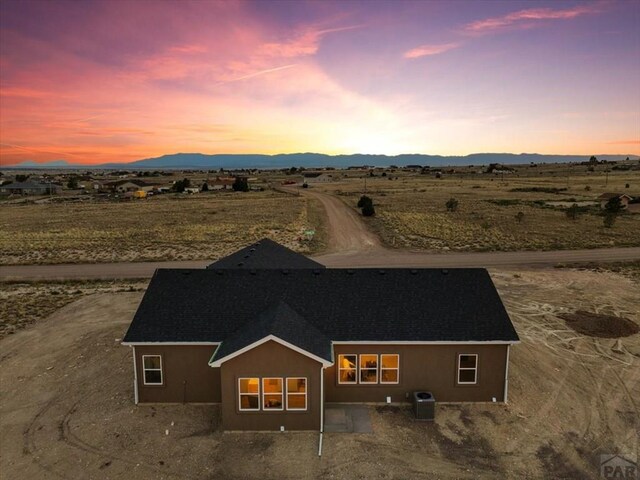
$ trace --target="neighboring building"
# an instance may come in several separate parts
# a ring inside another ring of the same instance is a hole
[[[121,180],[107,183],[103,184],[103,188],[114,193],[118,193],[133,192],[140,190],[147,192],[151,191],[156,187],[143,181],[135,179],[129,179],[127,180]]]
[[[184,192],[184,193],[193,194],[201,192],[199,187],[185,187]]]
[[[18,182],[6,184],[0,186],[0,193],[26,195],[38,195],[57,194],[61,187],[60,185],[53,183],[39,183],[26,181],[28,182]]]
[[[613,198],[620,198],[622,208],[625,209],[628,207],[630,201],[634,198],[626,194],[614,193],[603,193],[597,198],[600,202],[600,206],[604,209],[607,202]]]
[[[313,173],[303,173],[303,182],[308,184],[313,183],[325,183],[332,182],[333,178],[332,174],[323,173],[319,172]]]
[[[438,402],[507,402],[509,349],[520,341],[486,269],[328,269],[271,241],[263,240],[210,265],[207,269],[159,269],[155,273],[122,343],[133,350],[135,403],[219,403],[224,430],[321,430],[325,402],[379,403],[407,401],[413,391],[431,391]]]
[[[235,181],[235,177],[221,177],[217,176],[214,180],[207,180],[206,184],[207,183],[209,190],[216,190],[231,189]]]

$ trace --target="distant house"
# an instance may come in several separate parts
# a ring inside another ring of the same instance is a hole
[[[184,192],[184,193],[193,194],[201,192],[199,187],[185,187]]]
[[[207,180],[206,184],[207,183],[209,190],[222,190],[231,188],[235,181],[235,177],[224,177],[218,176],[213,180]]]
[[[414,392],[430,391],[438,402],[507,402],[509,351],[520,340],[486,269],[425,269],[421,268],[357,269],[328,268],[269,240],[262,240],[202,269],[157,269],[121,344],[132,347],[135,403],[219,403],[224,430],[322,430],[325,403],[370,403],[407,402]]]
[[[630,201],[634,198],[626,194],[614,193],[603,193],[597,198],[600,202],[600,206],[604,209],[609,200],[613,198],[619,198],[621,203],[622,208],[625,209],[628,207]]]
[[[54,183],[39,183],[26,181],[28,182],[18,182],[6,184],[0,186],[0,193],[26,195],[37,195],[56,194],[60,190],[61,186]]]
[[[134,191],[142,190],[146,192],[152,191],[156,187],[153,185],[140,180],[134,179],[129,179],[127,180],[121,180],[107,183],[103,184],[103,188],[108,191],[115,193],[136,192]]]
[[[303,183],[327,183],[333,181],[333,176],[334,175],[320,172],[312,172],[308,173],[303,173]]]

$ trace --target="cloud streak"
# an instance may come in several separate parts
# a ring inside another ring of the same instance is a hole
[[[531,28],[535,23],[547,20],[566,20],[576,18],[580,16],[596,13],[601,10],[600,4],[590,4],[588,5],[580,5],[572,8],[564,9],[540,8],[521,10],[497,17],[487,18],[466,24],[462,29],[463,33],[474,35],[484,35],[511,28]]]
[[[419,46],[404,53],[403,57],[410,59],[420,58],[420,57],[437,55],[459,47],[462,44],[458,42],[454,42],[452,43],[441,44],[423,45]]]

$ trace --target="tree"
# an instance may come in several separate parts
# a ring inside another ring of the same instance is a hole
[[[458,200],[452,197],[445,203],[447,210],[453,212],[457,210],[459,204]]]
[[[21,182],[25,182],[29,177],[30,175],[17,174],[15,178],[16,182],[21,183]]]
[[[209,190],[208,184],[209,183],[205,182],[202,184],[201,191],[204,192],[208,192]]]
[[[235,191],[245,192],[249,191],[248,181],[247,181],[246,177],[235,177],[234,183],[232,185],[232,189]]]
[[[309,187],[308,183],[304,182],[302,186],[302,188],[306,188],[305,189]]]
[[[375,209],[372,203],[371,204],[367,204],[362,207],[361,212],[362,210],[362,215],[366,217],[373,216],[375,215]]]
[[[598,162],[597,158],[595,156],[591,156],[589,162],[591,164],[597,164]]]
[[[604,209],[606,213],[610,213],[611,214],[616,215],[621,212],[622,208],[622,204],[620,198],[616,196],[609,199],[605,205]]]
[[[524,218],[525,215],[524,214],[522,211],[519,211],[515,216],[516,219],[518,223],[521,223]]]
[[[73,176],[72,176],[68,179],[67,186],[70,189],[77,189],[78,187],[78,181],[77,177]]]
[[[190,186],[190,180],[186,178],[182,179],[184,180],[179,180],[175,182],[173,186],[173,190],[179,193],[185,192],[183,191]]]
[[[575,203],[565,210],[566,217],[572,220],[576,220],[577,219],[579,214],[580,214],[580,209],[576,203]]]
[[[357,204],[358,209],[359,208],[363,208],[366,205],[373,205],[373,202],[371,198],[365,195],[362,195],[359,200]]]

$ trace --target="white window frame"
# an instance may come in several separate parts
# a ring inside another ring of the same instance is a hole
[[[261,406],[262,410],[266,412],[275,411],[284,411],[285,401],[284,397],[285,393],[285,388],[284,381],[283,377],[261,377],[262,387],[262,402]],[[280,394],[281,400],[281,408],[265,408],[265,396],[275,396]],[[265,380],[280,380],[281,388],[280,393],[267,393],[265,387]]]
[[[238,405],[239,411],[247,412],[248,411],[260,411],[261,393],[261,381],[260,377],[238,377]],[[241,389],[241,380],[250,380],[253,379],[258,379],[258,393],[243,393]],[[242,405],[242,400],[241,402],[243,396],[257,396],[258,400],[258,408],[243,408]]]
[[[478,382],[478,360],[479,362],[478,354],[464,353],[460,353],[458,356],[457,382],[457,384],[462,385],[476,385]],[[463,370],[467,371],[470,370],[474,371],[474,382],[466,382],[460,381],[460,374]],[[466,356],[475,357],[475,367],[461,367],[461,356]]]
[[[358,384],[359,374],[359,358],[358,354],[338,354],[338,383],[344,385],[354,385]],[[355,377],[354,381],[341,381],[341,371],[346,370],[352,370],[349,368],[342,368],[341,364],[340,357],[344,357],[346,356],[351,356],[355,357]]]
[[[142,355],[143,380],[143,385],[156,386],[160,386],[164,385],[163,364],[162,359],[162,355],[154,354],[150,355]],[[160,368],[146,368],[145,363],[145,358],[149,357],[158,357],[160,360]],[[146,371],[160,371],[160,382],[147,382],[146,377]]]
[[[286,386],[286,407],[287,411],[308,411],[308,399],[307,395],[308,389],[308,381],[307,377],[286,377],[285,381],[286,383],[285,388]],[[291,380],[301,380],[301,379],[305,381],[305,390],[303,393],[297,392],[288,392],[288,381]],[[305,408],[289,408],[289,395],[300,396],[304,396],[304,400]]]
[[[400,369],[399,354],[389,353],[383,353],[379,355],[379,384],[399,384],[399,371]],[[383,362],[381,358],[385,356],[395,356],[397,360],[397,367],[383,367]],[[396,371],[396,381],[383,381],[383,371]]]
[[[359,354],[358,357],[357,370],[357,374],[358,384],[367,385],[374,385],[379,384],[380,376],[379,377],[380,371],[380,361],[379,354],[374,354]],[[372,368],[361,368],[361,356],[376,356],[376,365],[375,369],[376,373],[376,382],[363,382],[361,376],[361,371],[363,370],[367,371],[368,370],[375,370]]]

